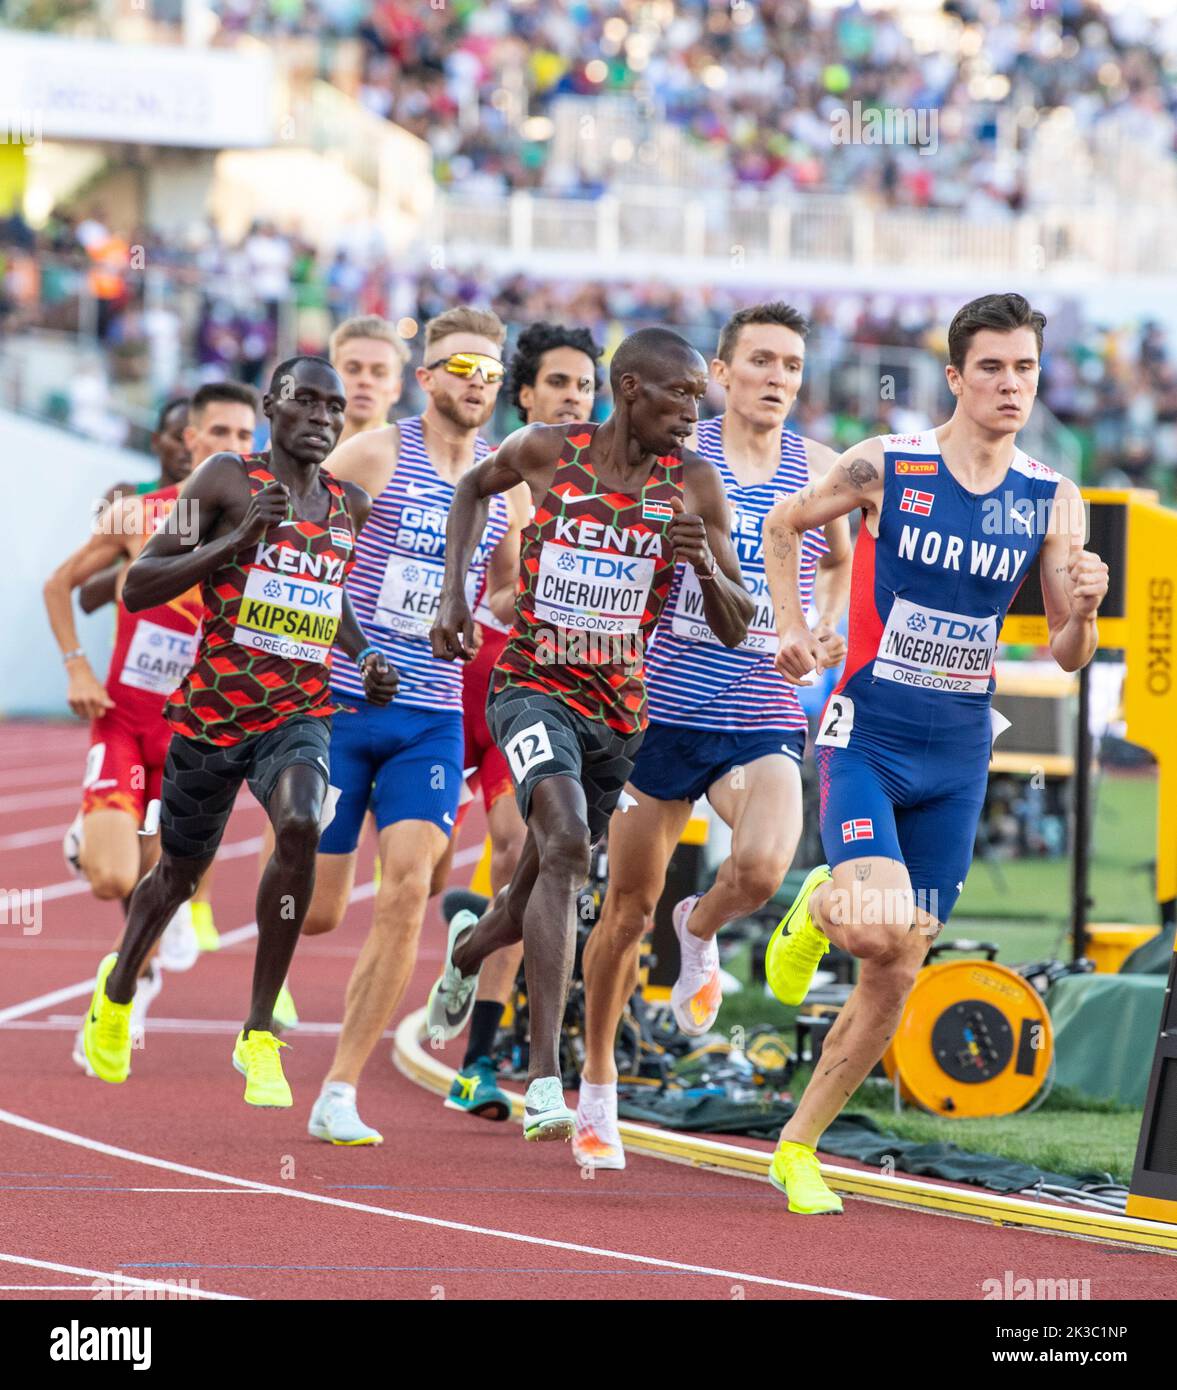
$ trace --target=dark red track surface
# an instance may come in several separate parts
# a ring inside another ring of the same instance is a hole
[[[794,1218],[770,1186],[633,1155],[626,1172],[582,1179],[566,1145],[525,1145],[516,1125],[494,1125],[460,1116],[398,1073],[388,1058],[392,1035],[370,1062],[360,1092],[361,1114],[386,1134],[379,1149],[332,1148],[306,1136],[306,1117],[330,1058],[346,980],[370,918],[370,897],[361,897],[336,935],[301,942],[291,980],[302,1021],[284,1058],[296,1101],[290,1112],[246,1108],[228,1057],[247,1002],[253,940],[204,956],[187,974],[167,976],[129,1082],[114,1088],[83,1076],[69,1060],[71,1037],[86,996],[21,1005],[87,979],[120,930],[120,913],[68,879],[58,845],[75,811],[86,738],[79,725],[0,724],[0,889],[44,889],[39,934],[26,934],[20,921],[0,926],[0,1110],[140,1157],[123,1157],[0,1122],[0,1257],[0,1298],[92,1297],[94,1273],[197,1283],[201,1292],[260,1298],[733,1298],[869,1295],[906,1299],[979,1298],[987,1278],[1088,1278],[1093,1298],[1160,1298],[1171,1294],[1175,1266],[1168,1256],[850,1200],[843,1219]],[[245,793],[229,827],[213,895],[222,934],[251,923],[262,812]],[[438,969],[443,931],[433,908],[404,1011],[418,1007]],[[461,847],[477,846],[484,829],[471,815]],[[143,1162],[143,1157],[202,1170],[202,1177]],[[242,1189],[224,1179],[245,1179],[277,1190]],[[371,849],[361,852],[362,879],[370,878]],[[38,1267],[20,1260],[68,1266],[92,1273]]]

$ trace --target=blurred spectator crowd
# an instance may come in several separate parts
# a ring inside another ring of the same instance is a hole
[[[56,329],[97,342],[108,383],[141,403],[145,417],[162,400],[203,380],[230,377],[261,386],[278,353],[323,350],[333,325],[355,313],[377,313],[401,323],[412,348],[425,321],[453,303],[472,303],[492,307],[514,331],[538,318],[584,325],[610,350],[631,329],[654,322],[674,327],[710,357],[722,324],[735,309],[760,299],[788,297],[811,318],[809,352],[813,365],[796,417],[808,433],[841,445],[886,429],[907,432],[949,402],[914,395],[911,362],[922,352],[930,355],[925,381],[939,377],[954,299],[927,295],[886,296],[855,291],[816,293],[787,287],[680,286],[661,281],[546,280],[520,273],[498,274],[473,266],[443,270],[393,265],[380,254],[364,256],[342,247],[321,255],[298,239],[260,222],[235,246],[210,236],[200,245],[182,246],[142,231],[126,239],[108,229],[98,209],[80,221],[58,214],[36,235],[18,219],[0,222],[0,342],[25,328]],[[1084,323],[1072,312],[1048,327],[1041,397],[1081,444],[1084,480],[1154,486],[1172,499],[1177,471],[1177,354],[1160,326],[1152,322]],[[97,379],[91,371],[81,384],[85,408],[81,415],[63,400],[55,412],[76,428],[106,435],[111,415],[96,408]],[[893,401],[878,399],[878,373],[894,370],[900,384]],[[505,409],[496,424],[504,431],[516,423]],[[852,370],[868,361],[874,374]],[[412,382],[404,406],[415,404]]]

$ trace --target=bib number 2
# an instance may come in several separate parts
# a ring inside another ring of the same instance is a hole
[[[844,748],[848,746],[854,722],[854,707],[852,699],[844,695],[836,695],[829,700],[821,718],[820,731],[814,743],[819,746],[831,746]]]

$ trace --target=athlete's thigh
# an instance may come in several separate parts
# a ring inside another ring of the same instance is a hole
[[[375,768],[369,727],[371,711],[364,710],[355,714],[341,713],[333,717],[329,751],[330,783],[329,795],[334,799],[333,814],[320,839],[319,852],[321,856],[351,856],[356,851],[370,802]]]
[[[507,773],[506,787],[491,802],[487,810],[487,823],[492,842],[497,846],[517,842],[521,848],[526,828],[513,797],[509,774]]]
[[[844,862],[874,857],[902,862],[903,856],[898,838],[893,789],[888,786],[882,769],[869,758],[853,750],[834,747],[820,747],[815,751],[819,775],[821,836],[827,861],[833,870]]]
[[[897,812],[897,827],[904,858],[910,874],[917,910],[930,920],[924,926],[933,933],[947,923],[959,897],[972,862],[977,826],[985,799],[986,779],[982,776],[971,778],[971,784],[958,785],[915,807]]]
[[[89,872],[97,865],[133,879],[138,872],[141,859],[139,824],[132,812],[116,809],[98,809],[85,815],[82,824],[82,862]]]
[[[793,759],[783,754],[770,754],[756,759],[739,769],[740,776],[725,774],[708,789],[708,801],[732,831],[732,857],[738,859],[745,853],[756,853],[775,860],[791,861],[800,837],[802,809],[802,788],[799,768]]]
[[[692,812],[692,803],[685,800],[666,801],[647,795],[629,783],[624,794],[633,801],[614,811],[609,824],[608,855],[608,892],[658,898],[670,860]]]
[[[444,840],[453,830],[463,782],[463,743],[461,717],[457,712],[440,712],[407,710],[400,733],[386,743],[377,743],[377,759],[371,800],[382,844],[385,830],[393,825],[429,822]],[[382,869],[386,867],[382,850]]]
[[[445,853],[449,844],[448,838],[433,821],[406,819],[384,827],[378,833],[378,844],[383,883],[392,884],[417,877],[427,883],[435,866]]]

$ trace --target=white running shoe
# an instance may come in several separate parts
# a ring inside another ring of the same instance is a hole
[[[383,1135],[364,1123],[358,1115],[354,1086],[333,1083],[320,1094],[313,1106],[307,1129],[313,1137],[343,1146],[379,1145],[383,1142]]]
[[[195,964],[200,954],[200,945],[192,922],[190,902],[183,902],[170,920],[161,937],[156,959],[163,968],[171,971],[185,972]]]
[[[689,1036],[697,1037],[707,1033],[715,1023],[722,1001],[718,948],[715,939],[702,941],[687,930],[688,919],[699,899],[699,894],[681,900],[673,909],[672,922],[680,947],[680,971],[671,992],[671,1005],[678,1027]]]
[[[153,965],[138,981],[132,1003],[131,1026],[132,1047],[141,1047],[145,1031],[147,1009],[162,990],[162,972]],[[71,1060],[90,1077],[96,1076],[85,1055],[83,1041],[83,1028],[79,1027],[74,1038]]]
[[[475,925],[479,919],[472,911],[459,911],[453,918],[449,927],[444,967],[441,977],[435,982],[428,997],[426,1011],[426,1026],[431,1041],[437,1039],[448,1041],[460,1034],[465,1027],[473,1010],[480,971],[466,977],[452,964],[452,955],[457,938]]]
[[[559,1077],[553,1076],[536,1079],[529,1085],[525,1095],[524,1124],[524,1139],[538,1141],[567,1141],[573,1133],[576,1115],[565,1105],[562,1083]]]
[[[72,876],[79,879],[84,878],[84,873],[81,862],[83,812],[79,810],[75,818],[67,830],[62,842],[62,850],[65,861]]]
[[[575,1130],[572,1141],[573,1156],[581,1167],[590,1169],[623,1170],[627,1164],[618,1125],[616,1083],[610,1086],[603,1084],[589,1088],[582,1080],[580,1096],[575,1116]],[[588,1099],[585,1091],[591,1089],[594,1099]]]

